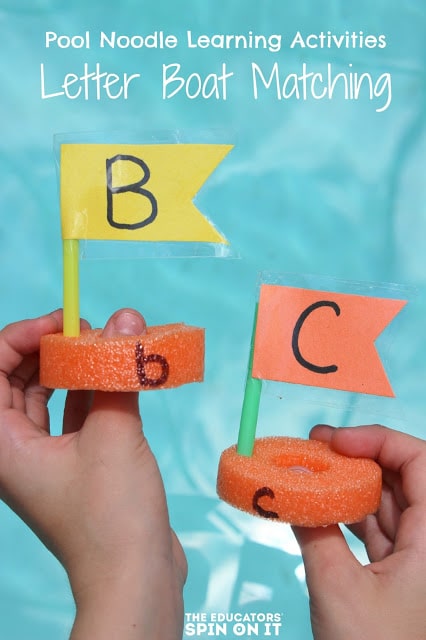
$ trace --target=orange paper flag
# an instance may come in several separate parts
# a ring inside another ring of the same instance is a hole
[[[407,303],[403,300],[319,291],[274,285],[261,285],[252,375],[257,378],[385,396],[394,396],[393,392],[374,344],[377,337]]]

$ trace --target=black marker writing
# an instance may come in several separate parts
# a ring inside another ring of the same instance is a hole
[[[298,319],[294,328],[292,339],[292,347],[293,353],[297,361],[305,368],[316,373],[323,374],[336,372],[338,368],[337,365],[333,364],[325,366],[320,366],[306,360],[302,355],[299,348],[299,338],[300,332],[305,321],[312,312],[317,309],[324,306],[330,306],[338,317],[340,314],[340,308],[334,301],[323,301],[319,301],[311,305],[304,310]]]
[[[149,181],[150,175],[150,170],[146,163],[141,159],[131,155],[124,155],[120,154],[106,160],[107,190],[107,219],[109,224],[115,228],[132,230],[144,227],[152,223],[156,218],[158,211],[158,204],[153,194],[148,190],[142,187]],[[139,195],[148,200],[151,206],[151,210],[148,216],[134,223],[129,223],[119,222],[114,219],[114,196],[129,192]],[[142,177],[139,181],[129,184],[113,186],[112,173],[113,165],[118,162],[131,162],[139,166],[142,170]]]

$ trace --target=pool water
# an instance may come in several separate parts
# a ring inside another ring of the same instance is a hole
[[[235,146],[197,196],[197,206],[208,215],[231,242],[231,258],[130,258],[104,247],[99,256],[81,260],[81,311],[94,326],[102,326],[113,311],[124,306],[139,308],[150,324],[180,321],[206,327],[206,370],[204,383],[142,395],[140,402],[146,433],[159,461],[167,490],[172,523],[185,548],[191,568],[184,596],[188,614],[231,614],[274,614],[281,624],[278,637],[299,640],[311,638],[308,602],[300,553],[288,526],[254,519],[219,502],[215,492],[217,463],[222,450],[237,440],[253,313],[260,273],[288,274],[288,281],[345,290],[359,282],[374,283],[373,293],[384,283],[395,283],[410,302],[389,329],[382,356],[397,398],[393,399],[266,383],[262,397],[257,433],[305,436],[317,422],[352,425],[377,421],[424,438],[426,342],[424,338],[425,292],[426,185],[423,166],[426,148],[424,91],[426,10],[422,1],[361,1],[351,6],[332,0],[320,4],[307,0],[290,7],[276,0],[268,3],[219,0],[213,3],[184,0],[177,16],[172,2],[137,1],[60,3],[54,0],[0,0],[1,134],[0,179],[1,324],[43,313],[62,305],[60,224],[53,138],[56,133],[132,131],[198,134]],[[63,569],[7,507],[0,504],[0,638],[11,640],[66,639],[73,619],[73,603]],[[320,100],[311,95],[281,99],[275,90],[260,87],[257,99],[253,96],[252,62],[269,77],[275,63],[281,79],[292,72],[333,70],[347,75],[358,68],[370,74],[377,95],[360,92],[358,99],[346,99],[341,91]],[[124,100],[93,94],[72,99],[59,94],[66,73],[83,74],[84,64],[113,73],[141,74]],[[219,75],[226,69],[234,74],[218,96],[163,95],[162,68],[177,63],[182,74]],[[187,47],[187,30],[194,34],[282,34],[282,49]],[[386,47],[289,48],[295,34],[346,33],[385,36]],[[102,48],[94,45],[98,32],[125,34],[171,33],[184,45],[173,48]],[[46,31],[68,36],[92,34],[91,48],[45,46]],[[52,424],[59,433],[64,394],[58,391],[51,404]],[[360,544],[348,535],[350,545],[361,561],[367,561]],[[45,72],[45,98],[40,87],[40,64]],[[392,79],[391,94],[382,74]],[[184,638],[194,637],[189,626]]]

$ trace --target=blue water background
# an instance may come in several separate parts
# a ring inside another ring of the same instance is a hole
[[[236,441],[256,291],[260,272],[288,273],[291,281],[344,289],[358,282],[396,283],[410,302],[383,338],[383,357],[397,398],[392,400],[287,386],[265,385],[259,420],[259,434],[286,434],[305,437],[313,423],[352,424],[379,422],[424,437],[426,353],[424,332],[426,272],[425,87],[426,11],[423,0],[346,2],[302,0],[298,3],[185,0],[179,3],[128,0],[61,3],[47,0],[0,0],[1,141],[0,146],[0,317],[1,325],[61,306],[61,254],[57,183],[52,145],[54,133],[116,130],[209,132],[225,144],[223,130],[236,146],[198,195],[197,203],[226,235],[239,258],[119,259],[81,260],[81,313],[95,326],[102,326],[113,311],[127,305],[141,310],[150,324],[180,321],[206,327],[206,382],[170,391],[144,394],[140,401],[146,433],[159,461],[169,498],[171,520],[187,552],[190,569],[185,595],[187,612],[277,612],[282,614],[281,638],[304,640],[311,638],[308,603],[300,555],[289,528],[251,518],[220,503],[215,494],[216,469],[220,451]],[[68,636],[74,610],[65,574],[54,558],[3,504],[0,509],[0,637],[9,640],[59,640]],[[268,69],[277,60],[285,73],[299,69],[303,61],[320,71],[328,62],[347,72],[349,63],[378,77],[383,71],[392,73],[392,105],[378,113],[379,100],[281,100],[270,90],[254,101],[249,78],[252,60]],[[286,42],[279,54],[257,50],[153,50],[45,49],[45,31],[70,35],[114,30],[128,35],[162,30],[183,39],[188,28],[197,33],[280,33]],[[40,64],[44,63],[50,91],[58,90],[66,72],[81,74],[84,61],[112,72],[142,73],[141,81],[127,100],[40,99]],[[185,73],[219,73],[224,61],[234,73],[227,100],[189,99],[182,94],[170,99],[162,99],[162,65],[178,61]],[[288,41],[297,32],[346,31],[386,34],[386,49],[324,50],[288,49]],[[52,425],[59,432],[64,393],[57,393],[52,403]],[[353,551],[364,561],[362,547],[349,536]]]

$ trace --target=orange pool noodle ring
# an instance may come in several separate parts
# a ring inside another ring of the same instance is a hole
[[[40,381],[43,386],[54,389],[63,388],[71,390],[82,389],[108,391],[137,391],[177,387],[184,384],[202,381],[204,372],[204,329],[178,323],[148,327],[145,334],[138,336],[103,337],[100,329],[82,331],[79,337],[68,337],[61,333],[51,334],[42,337],[40,349]]]
[[[277,436],[256,439],[252,457],[238,455],[235,445],[225,450],[220,457],[217,482],[217,491],[220,498],[233,506],[257,516],[306,527],[324,526],[336,523],[353,523],[363,520],[367,515],[376,511],[379,505],[381,496],[381,469],[377,463],[370,459],[347,457],[334,452],[327,444],[319,441]]]

